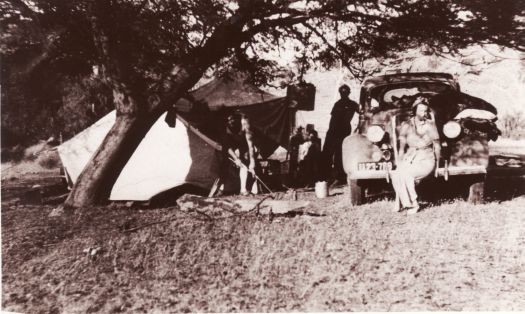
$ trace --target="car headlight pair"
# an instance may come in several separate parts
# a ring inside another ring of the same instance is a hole
[[[367,131],[366,136],[370,141],[374,143],[378,143],[382,141],[385,135],[385,131],[381,126],[377,125],[371,125]],[[380,147],[382,148],[373,152],[371,157],[374,162],[378,162],[382,159],[388,162],[391,158],[391,154],[389,146],[385,143]]]
[[[453,139],[459,136],[461,132],[461,126],[458,122],[454,121],[448,121],[443,127],[443,134],[448,138]],[[377,125],[373,125],[368,128],[366,136],[371,142],[376,143],[380,142],[384,138],[385,132],[381,126]]]

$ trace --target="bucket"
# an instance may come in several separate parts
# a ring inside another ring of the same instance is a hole
[[[319,181],[321,182],[316,182],[315,187],[315,193],[318,199],[319,198],[326,198],[328,195],[328,189],[327,182],[325,181]]]

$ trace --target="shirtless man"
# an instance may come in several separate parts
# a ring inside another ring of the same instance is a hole
[[[253,133],[248,119],[244,114],[236,112],[236,113],[229,115],[227,119],[226,128],[222,143],[223,145],[223,151],[225,160],[232,159],[239,168],[240,186],[240,195],[249,195],[247,187],[248,175],[250,173],[255,174],[255,169],[256,165],[255,160],[255,149],[253,141]]]

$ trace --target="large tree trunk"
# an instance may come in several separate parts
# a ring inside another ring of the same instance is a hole
[[[127,162],[149,130],[166,109],[166,103],[175,103],[187,89],[195,84],[204,71],[193,71],[191,75],[185,68],[178,67],[170,80],[170,95],[166,91],[165,99],[161,101],[152,96],[147,100],[142,97],[133,97],[132,92],[128,89],[121,86],[115,86],[113,94],[117,115],[115,123],[101,144],[78,178],[64,205],[67,208],[79,208],[107,202],[114,184]]]
[[[116,122],[90,161],[80,175],[64,205],[68,208],[74,208],[85,207],[106,202],[109,197],[114,184],[129,159],[151,127],[166,109],[173,104],[200,79],[207,68],[225,56],[229,49],[243,41],[242,30],[245,20],[240,14],[231,18],[215,30],[213,34],[208,40],[204,47],[198,48],[186,59],[192,62],[181,66],[175,66],[169,77],[159,84],[160,88],[156,93],[144,91],[141,97],[132,97],[141,94],[133,91],[123,85],[115,84],[114,97],[117,114]],[[118,74],[115,80],[120,80]]]
[[[161,114],[160,110],[147,110],[148,104],[144,101],[140,104],[138,99],[131,96],[129,91],[125,88],[115,87],[113,95],[117,114],[115,122],[113,126],[106,136],[102,143],[84,169],[78,178],[73,189],[69,195],[65,203],[65,207],[79,207],[103,203],[108,200],[114,183],[117,179],[125,165],[149,130]]]
[[[66,207],[79,207],[103,203],[108,200],[114,183],[117,179],[127,162],[150,128],[159,116],[151,114],[147,117],[117,116],[115,123],[96,152],[79,177],[65,203]]]

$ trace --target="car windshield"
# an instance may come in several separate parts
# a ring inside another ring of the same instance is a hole
[[[400,108],[410,107],[413,101],[416,97],[416,95],[434,95],[453,89],[453,87],[443,82],[406,82],[404,83],[390,84],[377,86],[371,90],[366,106],[373,111]]]

